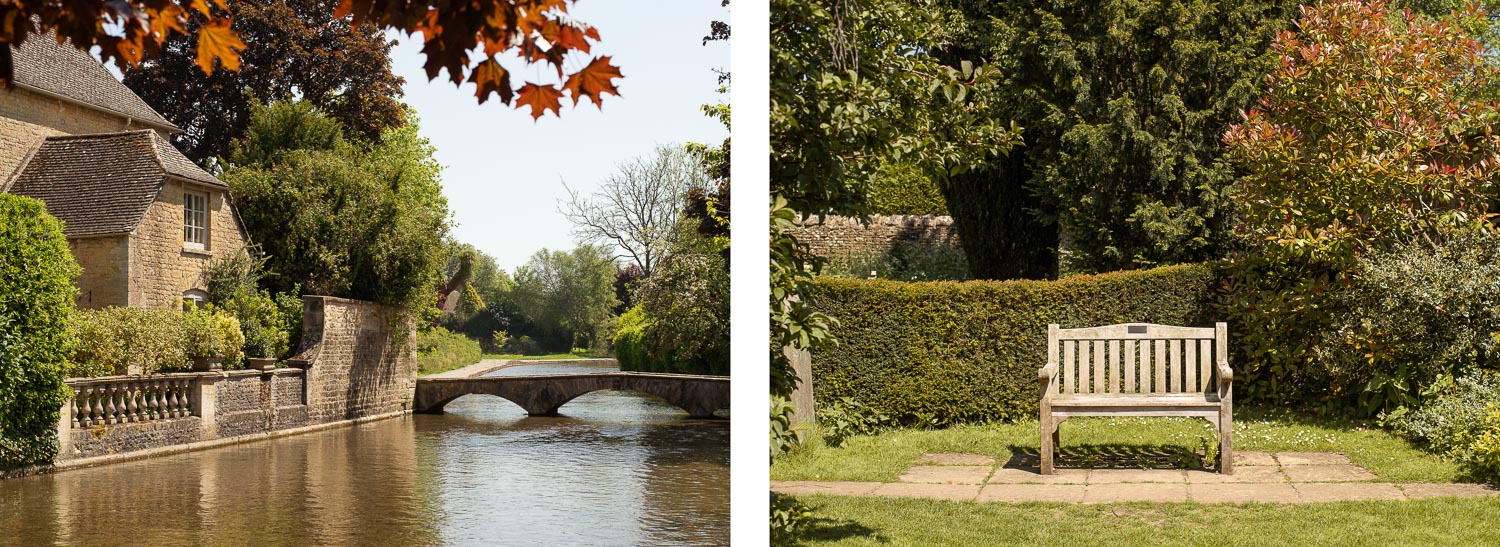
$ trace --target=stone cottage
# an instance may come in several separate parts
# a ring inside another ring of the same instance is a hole
[[[41,199],[50,213],[63,221],[68,244],[82,270],[78,303],[81,307],[129,306],[166,309],[179,306],[183,299],[206,300],[205,270],[215,257],[244,251],[246,232],[230,200],[227,185],[195,165],[167,140],[181,130],[162,117],[90,55],[41,35],[13,49],[14,89],[0,88],[0,178],[0,191]]]

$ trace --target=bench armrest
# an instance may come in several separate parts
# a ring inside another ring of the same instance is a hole
[[[1056,362],[1050,362],[1038,370],[1038,376],[1039,382],[1044,384],[1050,381],[1054,377],[1056,376],[1058,366]]]
[[[1235,377],[1231,368],[1230,368],[1227,360],[1222,360],[1217,363],[1220,384],[1231,383]]]

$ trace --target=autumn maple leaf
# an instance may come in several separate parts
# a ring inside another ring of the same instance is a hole
[[[476,94],[480,104],[484,103],[492,93],[498,94],[501,101],[507,104],[511,103],[514,95],[509,72],[493,59],[489,59],[482,62],[474,68],[468,80],[476,85]]]
[[[556,115],[560,116],[560,112],[562,92],[553,86],[540,86],[533,83],[527,83],[517,92],[516,105],[517,110],[527,105],[532,108],[532,115],[534,120],[539,119],[549,108]]]
[[[621,95],[611,80],[623,77],[618,67],[610,64],[611,56],[602,56],[595,59],[583,69],[568,77],[562,88],[569,92],[576,106],[582,97],[587,96],[602,110],[602,94]]]
[[[246,45],[231,28],[232,22],[228,19],[218,19],[204,24],[199,30],[198,35],[196,57],[196,63],[205,74],[211,74],[213,70],[213,60],[218,59],[226,69],[238,71],[240,63],[239,51],[246,49]]]

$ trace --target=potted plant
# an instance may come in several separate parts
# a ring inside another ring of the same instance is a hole
[[[250,369],[267,370],[274,370],[277,362],[277,357],[283,353],[286,345],[286,336],[273,321],[274,317],[259,317],[242,322],[245,335],[244,350],[246,357],[246,367]]]
[[[211,315],[197,310],[190,310],[183,313],[182,320],[182,329],[185,353],[192,363],[192,370],[196,372],[216,371],[222,369],[223,346],[221,337],[217,331]]]

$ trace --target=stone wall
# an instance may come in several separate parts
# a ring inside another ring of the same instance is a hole
[[[124,116],[70,102],[22,88],[6,89],[0,85],[0,190],[26,157],[46,136],[113,132],[133,129],[155,128],[165,137],[169,135],[159,129],[135,122]]]
[[[398,323],[399,310],[374,303],[327,297],[304,296],[304,335],[301,354],[286,362],[296,367],[265,371],[247,370],[69,380],[70,385],[87,384],[96,389],[117,384],[122,391],[159,378],[190,384],[190,415],[152,420],[144,408],[136,414],[148,417],[143,421],[107,420],[103,423],[80,424],[75,419],[72,401],[64,405],[59,423],[59,461],[102,456],[221,439],[227,439],[388,414],[410,410],[416,381],[415,333],[410,318]]]
[[[130,239],[129,267],[132,273],[129,291],[129,305],[146,308],[177,308],[187,290],[206,290],[205,272],[213,259],[224,254],[242,252],[246,237],[223,190],[169,178],[157,200],[150,208]],[[209,229],[205,247],[202,251],[184,247],[184,193],[189,190],[209,195]],[[90,289],[80,281],[81,290]]]
[[[129,235],[116,235],[68,239],[69,248],[82,271],[75,283],[80,288],[76,303],[82,308],[102,308],[108,306],[125,306],[129,304],[128,264],[129,260]]]
[[[801,221],[801,226],[788,231],[800,241],[808,244],[813,252],[820,256],[832,258],[853,258],[874,255],[887,251],[898,242],[922,242],[952,246],[959,245],[958,235],[950,216],[889,215],[872,215],[867,225],[852,217],[829,216],[825,220],[815,215]]]
[[[411,408],[417,372],[415,336],[412,317],[401,317],[401,309],[353,300],[319,296],[305,296],[302,339],[298,359],[309,362],[313,373],[307,387],[308,409],[314,420],[324,421],[355,418]]]

